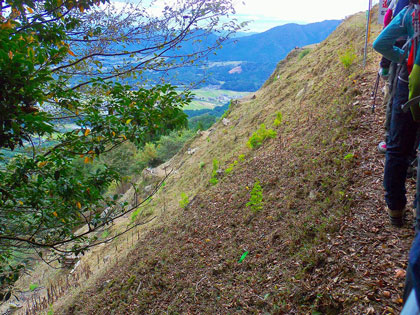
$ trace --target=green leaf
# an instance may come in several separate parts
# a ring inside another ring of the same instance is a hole
[[[241,263],[242,263],[244,259],[245,259],[249,252],[247,251],[245,251],[240,258],[238,262]]]

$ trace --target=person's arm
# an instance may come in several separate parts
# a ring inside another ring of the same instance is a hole
[[[412,17],[411,19],[411,14],[404,14],[407,12],[407,8],[404,8],[391,22],[380,34],[373,44],[373,48],[388,59],[396,63],[401,63],[404,54],[404,50],[394,45],[396,40],[401,37],[406,36],[410,36],[412,32],[412,26],[410,30],[410,28]]]

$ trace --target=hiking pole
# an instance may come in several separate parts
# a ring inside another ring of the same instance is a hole
[[[373,112],[374,114],[376,105],[375,105],[377,93],[379,85],[380,76],[379,72],[378,72],[374,88],[371,94],[371,98],[373,99],[372,108],[372,114]]]

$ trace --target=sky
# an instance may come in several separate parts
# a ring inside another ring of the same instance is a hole
[[[240,21],[250,21],[247,32],[263,32],[273,27],[289,23],[307,24],[308,23],[318,22],[330,19],[344,19],[345,17],[368,9],[369,0],[351,0],[347,1],[343,0],[231,0],[235,7],[236,11],[235,17]],[[159,14],[164,6],[175,2],[175,0],[111,0],[117,7],[124,6],[124,2],[141,3],[153,3],[151,10]],[[380,0],[372,0],[374,5]]]
[[[241,20],[252,20],[249,26],[249,31],[256,32],[260,32],[279,25],[289,23],[295,23],[304,24],[321,21],[329,19],[341,19],[358,12],[368,10],[369,0],[352,0],[348,1],[340,0],[233,0],[237,13],[237,17]],[[373,3],[378,3],[378,0],[374,0]]]

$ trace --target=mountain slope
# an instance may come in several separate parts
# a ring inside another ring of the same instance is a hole
[[[148,208],[159,218],[153,226],[145,226],[142,238],[127,256],[120,257],[90,286],[56,307],[59,314],[157,314],[165,312],[169,314],[187,313],[198,314],[267,313],[282,314],[355,314],[396,313],[400,306],[402,279],[400,269],[404,269],[412,232],[409,227],[397,230],[388,226],[382,196],[381,178],[383,157],[376,153],[376,142],[382,138],[383,110],[371,115],[369,93],[375,77],[379,56],[369,52],[366,69],[361,68],[365,15],[359,14],[348,19],[325,41],[301,59],[297,50],[279,64],[271,77],[254,96],[233,104],[226,116],[230,123],[218,122],[211,132],[199,135],[166,166],[175,170]],[[260,148],[252,150],[245,144],[262,123],[277,131],[277,136],[265,142]],[[253,212],[247,204],[251,199],[252,191],[257,181],[262,185],[264,202],[262,210]],[[209,184],[214,159],[218,160],[221,170],[232,168],[232,172],[223,172],[216,185]],[[353,51],[358,57],[349,68],[344,68],[339,57],[350,56]],[[279,111],[284,121],[278,126],[272,125]],[[189,202],[180,206],[181,193],[186,193]],[[196,149],[194,155],[187,154],[187,148]]]
[[[323,41],[341,22],[340,20],[328,20],[320,22],[301,25],[292,23],[278,26],[264,32],[240,38],[225,44],[223,48],[216,53],[218,54],[208,58],[212,61],[243,61],[263,63],[272,63],[282,59],[293,49],[297,46],[301,47]]]

